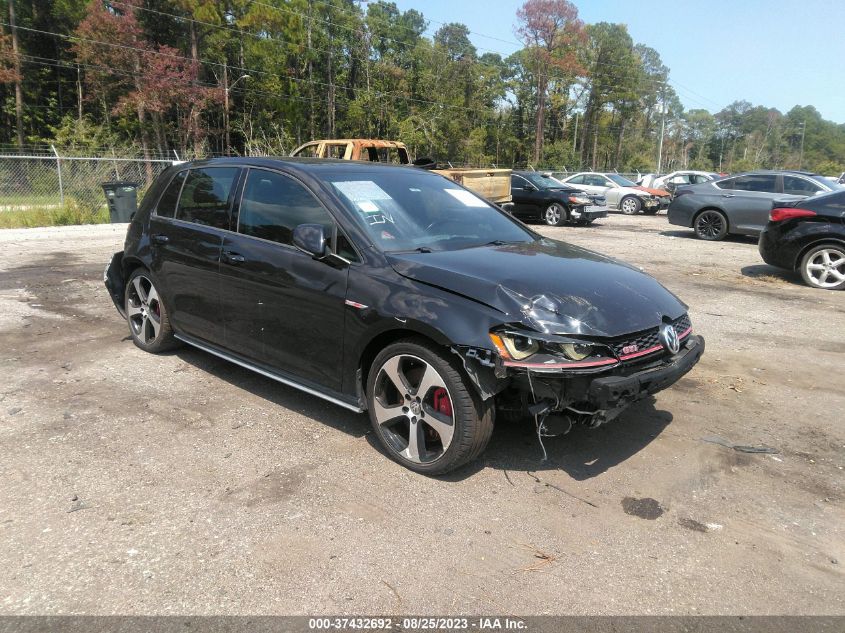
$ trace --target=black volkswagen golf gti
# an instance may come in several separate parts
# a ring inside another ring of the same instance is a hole
[[[154,182],[130,224],[123,251],[115,253],[105,273],[105,283],[119,311],[127,318],[132,339],[140,349],[157,353],[183,342],[356,412],[368,411],[375,433],[391,457],[414,471],[430,474],[445,473],[479,456],[489,441],[495,419],[530,419],[539,434],[576,423],[597,426],[616,417],[627,405],[673,384],[694,366],[704,351],[704,339],[693,334],[685,304],[650,276],[610,258],[539,235],[488,202],[442,176],[412,167],[313,159],[244,159],[203,160],[171,167]]]

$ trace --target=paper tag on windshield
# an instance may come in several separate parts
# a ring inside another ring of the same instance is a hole
[[[457,189],[446,189],[445,191],[466,206],[471,207],[485,207],[488,205],[483,201],[468,191]]]
[[[373,181],[342,181],[333,183],[336,188],[348,198],[351,202],[356,203],[363,201],[388,200],[393,199],[386,192]]]
[[[356,203],[360,210],[370,213],[374,212],[378,212],[379,210],[378,206],[369,200],[361,200]]]

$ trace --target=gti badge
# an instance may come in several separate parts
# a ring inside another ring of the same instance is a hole
[[[659,337],[662,344],[670,353],[675,354],[680,350],[680,343],[678,335],[674,327],[668,324],[664,324],[660,326]]]

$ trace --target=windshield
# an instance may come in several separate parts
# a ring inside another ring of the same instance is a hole
[[[827,186],[830,190],[837,191],[845,188],[844,186],[835,180],[824,176],[814,176],[813,178]]]
[[[550,175],[545,175],[538,173],[523,173],[522,176],[540,189],[557,188],[570,188],[570,186],[563,183]]]
[[[345,170],[327,173],[324,180],[331,184],[359,224],[367,231],[375,245],[385,252],[421,250],[451,250],[494,243],[529,242],[536,240],[536,236],[486,201],[441,176],[420,170],[408,168],[350,172]]]
[[[617,174],[607,174],[606,176],[619,185],[625,187],[636,187],[637,185],[633,182]]]

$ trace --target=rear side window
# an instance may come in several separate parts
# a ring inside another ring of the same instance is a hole
[[[221,229],[229,229],[228,199],[239,170],[237,167],[216,167],[214,168],[194,169],[189,172],[183,188],[177,209],[176,218],[182,220]]]
[[[238,232],[247,235],[283,244],[292,244],[292,234],[295,227],[301,224],[321,224],[325,226],[327,235],[331,236],[334,225],[332,217],[306,188],[291,178],[277,173],[255,169],[250,169],[246,182],[239,211]]]
[[[176,206],[182,186],[188,172],[184,171],[177,174],[171,182],[160,199],[156,209],[156,215],[163,217],[173,218],[175,214]]]
[[[806,179],[794,176],[784,175],[783,178],[783,188],[785,194],[804,195],[812,195],[819,191],[825,190],[821,186]]]
[[[774,193],[776,192],[776,177],[773,175],[748,175],[737,179],[735,188],[748,191]]]
[[[573,177],[566,182],[568,182],[572,184],[585,184],[585,178],[582,174],[578,176]]]

